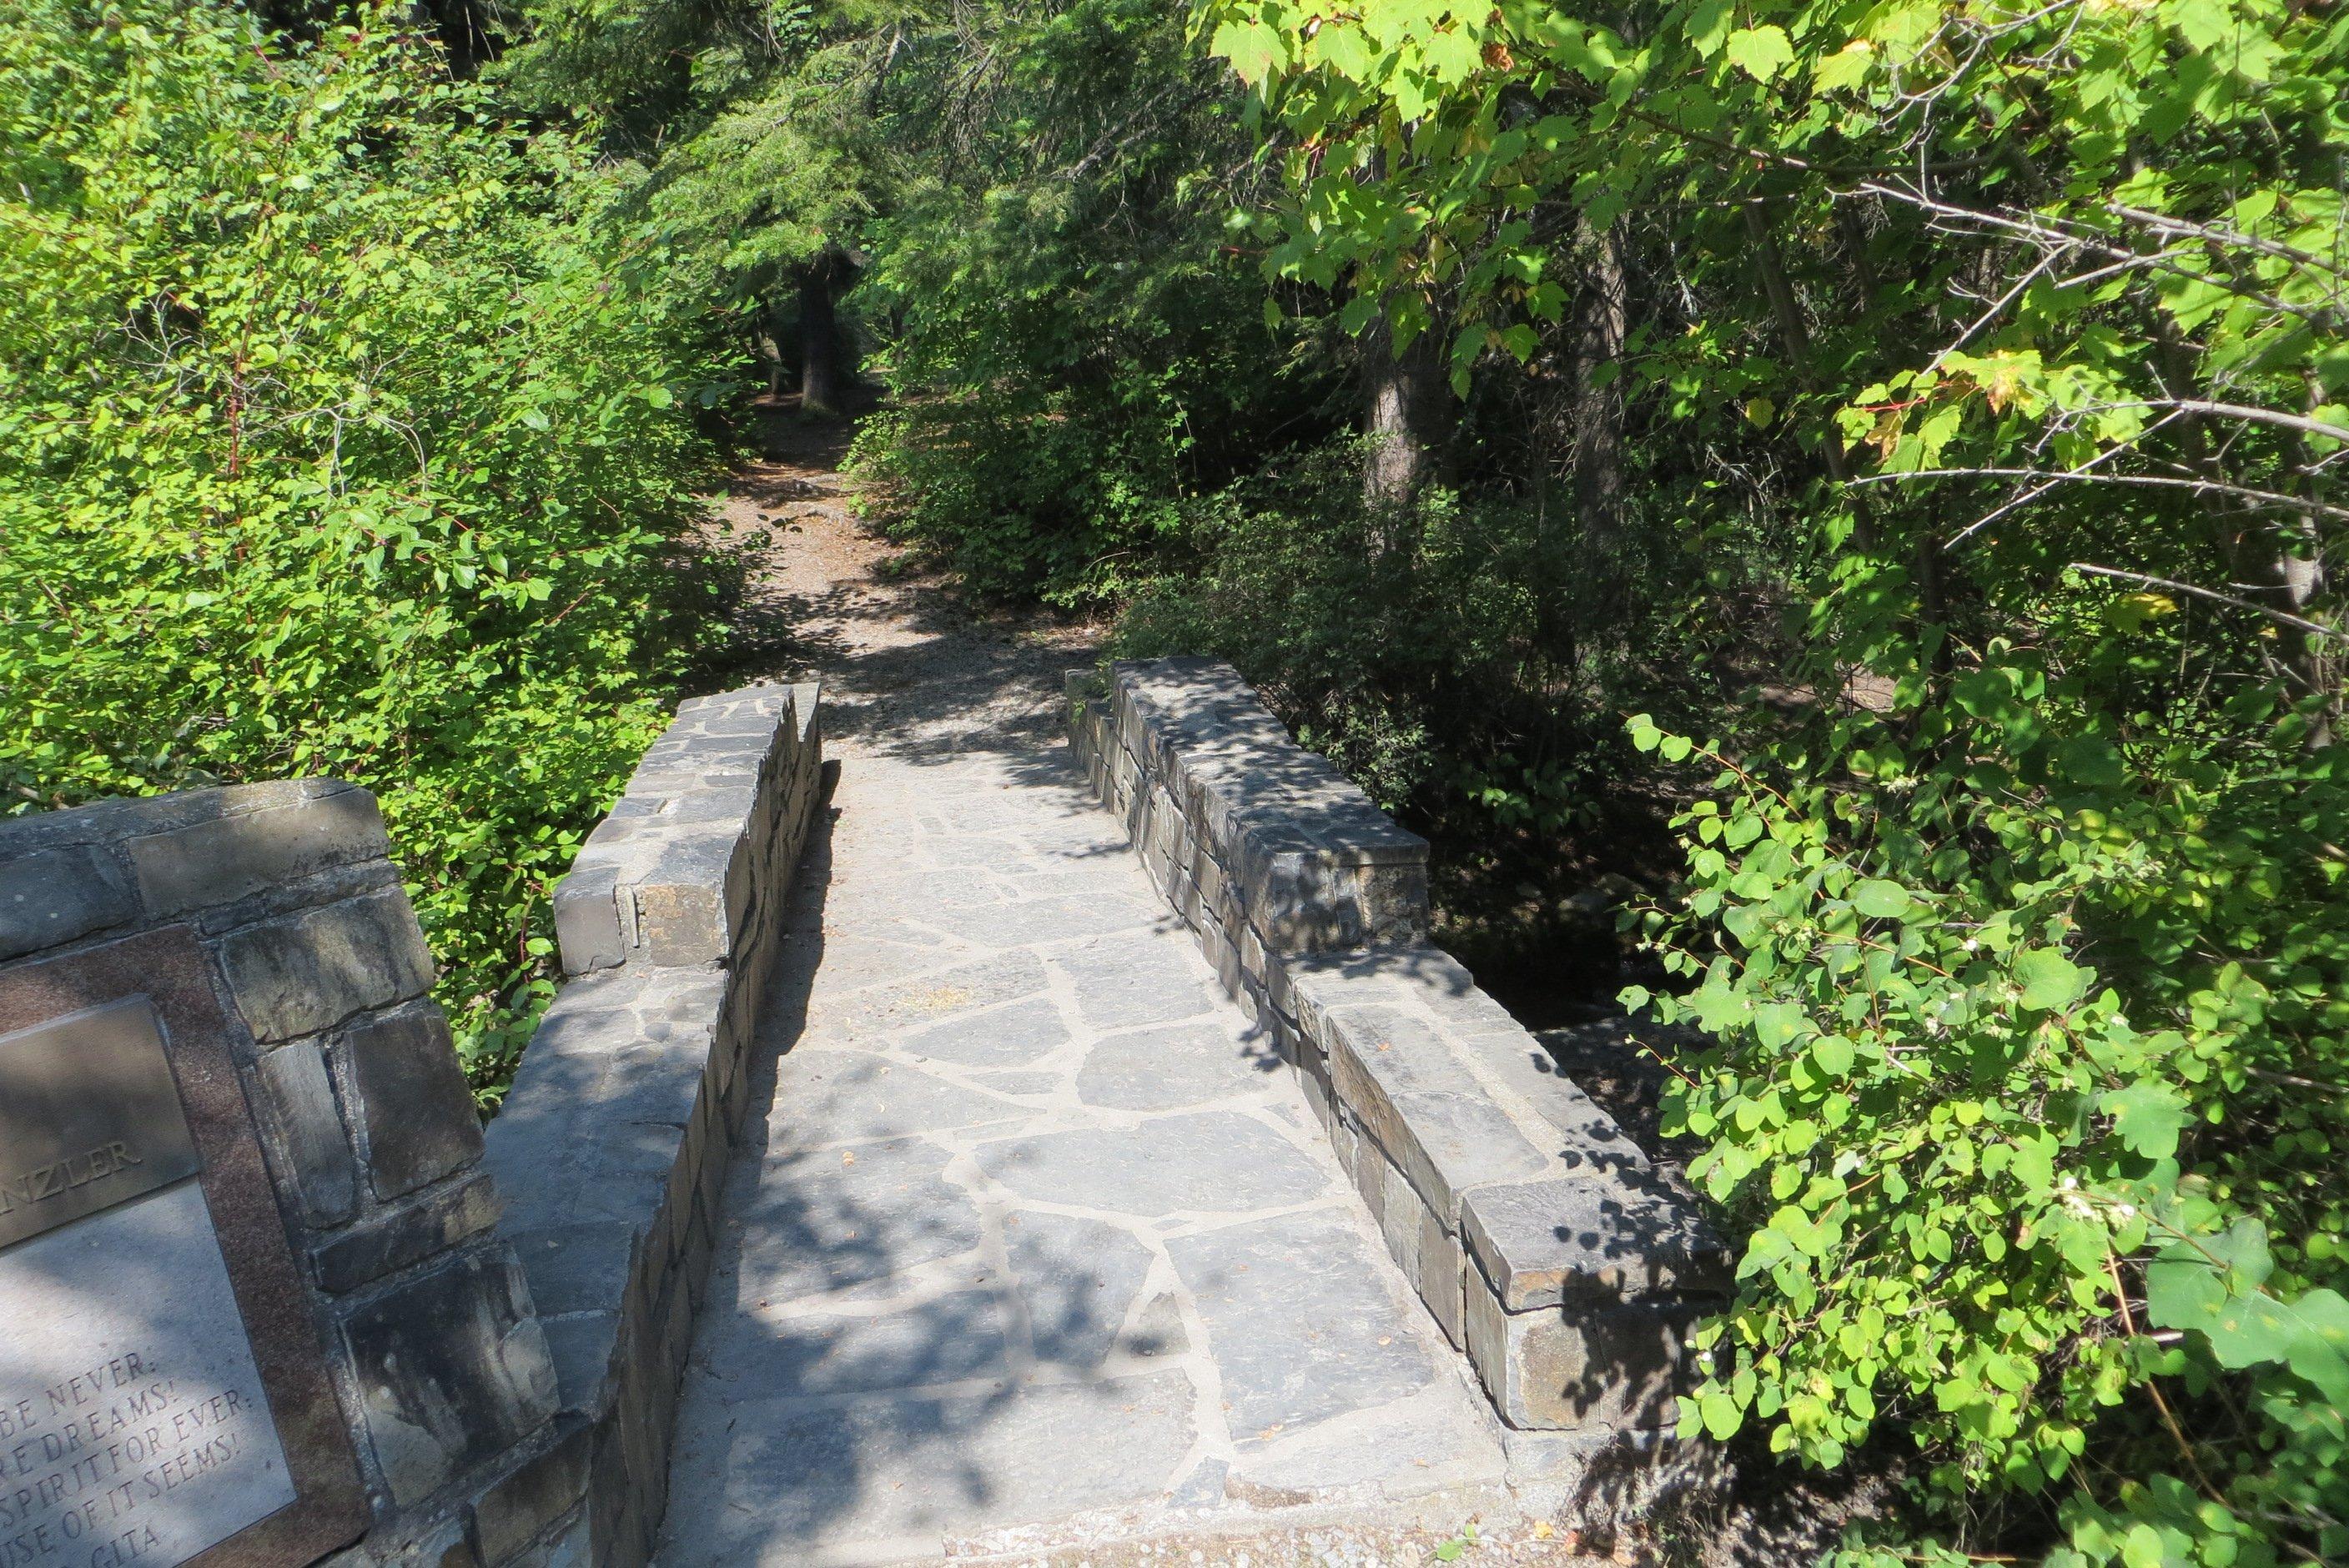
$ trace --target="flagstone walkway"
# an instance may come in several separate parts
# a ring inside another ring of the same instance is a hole
[[[832,830],[811,852],[781,992],[804,995],[804,1030],[775,1066],[771,1109],[737,1156],[719,1257],[681,1409],[664,1562],[672,1566],[914,1562],[1295,1518],[1457,1514],[1499,1500],[1503,1459],[1478,1398],[1385,1253],[1288,1072],[1221,991],[1059,748],[964,753],[850,748],[840,767]]]

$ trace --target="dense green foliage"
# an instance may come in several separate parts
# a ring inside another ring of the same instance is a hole
[[[1328,434],[1330,377],[1261,325],[1261,282],[1226,254],[1232,183],[1253,167],[1232,83],[1187,47],[1180,12],[1132,0],[941,8],[900,4],[793,11],[671,0],[532,0],[533,32],[500,73],[533,101],[578,113],[636,175],[641,204],[681,241],[678,262],[706,278],[709,294],[789,354],[798,280],[822,264],[859,274],[851,303],[895,399],[864,429],[856,464],[900,536],[953,562],[979,591],[1079,603],[1113,597],[1149,573],[1160,548],[1182,533],[1181,504],[1255,469],[1282,444]]]
[[[2349,1305],[2343,1302],[2349,935],[2327,552],[2344,516],[2328,488],[2349,434],[2348,239],[2340,194],[2349,132],[2349,24],[2262,0],[2016,7],[1709,0],[1602,20],[1525,5],[1468,14],[1408,2],[1357,11],[1225,0],[1205,22],[1289,140],[1276,268],[1352,293],[1351,315],[1442,333],[1461,385],[1502,357],[1530,363],[1589,286],[1580,258],[1604,242],[1671,303],[1630,335],[1616,366],[1632,404],[1669,409],[1682,449],[1772,464],[1783,478],[1690,496],[1681,528],[1751,529],[1756,510],[1792,520],[1806,705],[1701,747],[1642,717],[1633,737],[1673,763],[1701,753],[1720,775],[1686,816],[1690,898],[1652,927],[1687,992],[1631,999],[1702,1026],[1715,1044],[1682,1068],[1671,1117],[1711,1146],[1692,1171],[1748,1233],[1736,1306],[1706,1331],[1710,1371],[1682,1425],[1723,1436],[1759,1422],[1776,1449],[1832,1465],[1889,1425],[1921,1445],[1952,1551],[2032,1544],[2044,1517],[2015,1496],[2055,1501],[2060,1561],[2243,1563],[2349,1553]]]
[[[952,102],[907,101],[892,122],[951,124],[956,155],[926,160],[873,235],[876,263],[864,297],[888,325],[884,365],[899,401],[862,435],[861,470],[888,498],[894,530],[951,560],[980,589],[1073,603],[1114,598],[1146,579],[1185,532],[1186,503],[1249,473],[1287,443],[1329,428],[1330,376],[1261,324],[1262,282],[1226,255],[1230,189],[1215,170],[1249,166],[1231,93],[1214,68],[1185,50],[1180,14],[1137,0],[1081,0],[1062,7],[1006,7],[987,32],[1000,63]]]
[[[519,1043],[549,947],[546,889],[660,721],[659,685],[688,641],[662,633],[675,593],[667,545],[689,513],[683,487],[707,459],[678,400],[707,372],[692,321],[667,309],[643,239],[598,224],[604,196],[573,143],[503,126],[388,13],[366,13],[307,46],[287,45],[229,5],[157,0],[28,0],[0,14],[0,776],[16,808],[311,772],[351,779],[377,791],[443,973],[441,993],[483,1086]]]

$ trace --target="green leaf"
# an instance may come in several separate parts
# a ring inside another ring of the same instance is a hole
[[[1737,30],[1729,36],[1723,51],[1728,61],[1759,80],[1767,82],[1794,60],[1794,49],[1785,31],[1775,25]]]
[[[2116,1135],[2135,1153],[2152,1159],[2166,1159],[2174,1154],[2189,1113],[2187,1102],[2166,1086],[2147,1080],[2100,1094],[2097,1108],[2114,1119]]]
[[[2060,951],[2051,948],[2035,948],[2020,954],[2013,965],[2013,977],[2022,985],[2021,1006],[2034,1011],[2062,1011],[2080,1000],[2092,976],[2092,972],[2071,963]]]
[[[1812,1058],[1831,1080],[1839,1080],[1849,1071],[1855,1059],[1855,1049],[1850,1040],[1839,1035],[1821,1035],[1812,1045],[1810,1054]]]
[[[1897,882],[1880,879],[1861,882],[1852,892],[1851,901],[1857,913],[1870,918],[1897,918],[1908,913],[1914,903],[1907,888]]]
[[[1864,40],[1855,40],[1813,67],[1812,79],[1814,89],[1822,93],[1857,87],[1866,79],[1875,57],[1871,46]]]
[[[1209,42],[1210,52],[1229,61],[1237,74],[1251,86],[1261,86],[1286,56],[1278,36],[1271,29],[1254,20],[1226,20],[1215,29]]]

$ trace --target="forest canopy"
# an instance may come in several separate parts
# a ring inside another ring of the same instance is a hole
[[[924,0],[441,0],[428,32],[377,10],[244,11],[222,0],[31,0],[0,19],[0,773],[25,806],[316,769],[379,789],[482,1061],[494,1063],[543,986],[543,892],[711,635],[712,569],[688,562],[691,492],[760,374],[813,418],[872,398],[854,464],[874,521],[984,598],[1103,618],[1115,651],[1228,656],[1299,732],[1437,845],[1445,939],[1479,967],[1566,970],[1638,1013],[1670,1078],[1664,1121],[1743,1257],[1681,1422],[1762,1464],[1898,1471],[1905,1504],[1847,1542],[1846,1561],[2243,1565],[2349,1560],[2349,843],[2335,545],[2349,517],[2349,14],[2298,0],[1697,0],[1635,5]],[[1640,954],[1589,934],[1592,905],[1622,909]]]

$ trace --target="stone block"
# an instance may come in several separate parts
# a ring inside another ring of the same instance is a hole
[[[395,1199],[456,1171],[480,1158],[484,1144],[480,1122],[445,1020],[437,1006],[428,1004],[362,1019],[347,1030],[338,1048],[357,1105],[370,1186],[379,1200]]]
[[[558,882],[553,898],[559,951],[564,974],[574,976],[621,965],[626,957],[630,938],[623,924],[618,864],[609,861],[590,861],[584,852],[570,872]]]
[[[1470,1357],[1502,1417],[1511,1427],[1534,1429],[1640,1429],[1668,1426],[1677,1421],[1676,1397],[1684,1381],[1684,1341],[1700,1310],[1684,1305],[1577,1303],[1509,1314],[1473,1274],[1466,1294],[1466,1336]]]
[[[518,1556],[550,1527],[574,1511],[586,1493],[594,1433],[588,1421],[574,1417],[559,1422],[560,1433],[549,1447],[521,1463],[486,1488],[471,1508],[471,1534],[475,1551],[485,1564],[502,1564]]]
[[[1252,928],[1242,926],[1236,942],[1241,969],[1260,987],[1266,985],[1270,966],[1262,939]]]
[[[1612,1171],[1482,1188],[1469,1194],[1464,1208],[1464,1232],[1471,1251],[1506,1310],[1516,1312],[1581,1299],[1700,1295],[1725,1290],[1730,1281],[1733,1259],[1685,1199],[1649,1171]]]
[[[618,1421],[603,1421],[595,1433],[587,1511],[598,1568],[631,1568],[641,1557],[648,1532],[641,1517],[641,1504],[627,1475]]]
[[[688,966],[724,962],[732,954],[748,892],[745,841],[737,828],[678,837],[663,845],[657,861],[634,891],[639,941],[645,960],[660,966]]]
[[[602,1563],[595,1553],[590,1525],[584,1507],[577,1516],[546,1541],[527,1553],[513,1560],[509,1568],[637,1568],[635,1563],[623,1563],[616,1560]]]
[[[159,919],[275,889],[335,867],[390,855],[391,850],[374,797],[363,789],[334,782],[292,802],[256,810],[236,810],[235,791],[222,790],[222,814],[123,840],[146,911]]]
[[[1429,1212],[1399,1170],[1382,1161],[1383,1192],[1378,1209],[1381,1231],[1390,1254],[1416,1290],[1418,1284],[1423,1218]]]
[[[1367,941],[1373,944],[1401,944],[1424,939],[1430,917],[1431,897],[1424,863],[1396,865],[1375,865],[1358,868],[1353,874],[1353,882]]]
[[[1243,975],[1237,951],[1219,928],[1210,923],[1198,927],[1197,937],[1202,954],[1227,994],[1237,995]]]
[[[598,1420],[610,1411],[616,1387],[613,1363],[619,1335],[618,1311],[542,1316],[541,1323],[557,1380],[559,1404],[564,1410],[580,1411]]]
[[[1311,1031],[1283,1017],[1281,1021],[1281,1037],[1289,1059],[1299,1071],[1309,1079],[1317,1082],[1335,1099],[1335,1092],[1331,1086],[1327,1055],[1323,1046]],[[1275,1016],[1280,1016],[1276,1007]]]
[[[485,1175],[479,1175],[347,1230],[313,1251],[314,1264],[320,1286],[330,1294],[342,1295],[450,1250],[496,1224],[501,1207],[492,1181]]]
[[[1464,1348],[1464,1307],[1465,1260],[1459,1238],[1435,1214],[1423,1208],[1420,1212],[1422,1230],[1419,1250],[1419,1272],[1413,1282],[1425,1306],[1455,1348]]]
[[[395,1503],[403,1507],[420,1501],[462,1473],[517,1444],[554,1414],[556,1387],[553,1366],[521,1272],[502,1251],[475,1251],[365,1302],[348,1315],[342,1327],[370,1447]]]
[[[1300,1087],[1309,1104],[1334,1147],[1337,1141],[1335,1108],[1326,1085],[1322,1080],[1309,1074],[1300,1075]]]
[[[1382,1221],[1390,1162],[1373,1137],[1357,1125],[1348,1168],[1355,1187],[1375,1220]]]
[[[0,960],[45,949],[132,920],[137,913],[132,896],[110,853],[98,846],[71,846],[0,858]]]
[[[550,1316],[574,1313],[623,1310],[626,1302],[629,1284],[637,1270],[644,1234],[650,1214],[640,1222],[615,1219],[511,1233],[507,1236],[529,1277],[532,1298],[541,1313]]]
[[[316,1040],[303,1040],[284,1047],[263,1057],[255,1069],[264,1130],[281,1183],[295,1195],[305,1223],[316,1231],[346,1223],[357,1210],[357,1171],[324,1056]]]
[[[420,995],[431,984],[434,967],[404,892],[392,888],[233,931],[219,943],[219,959],[236,1005],[256,1039],[264,1043],[294,1037],[332,1026],[357,1013]]]
[[[1335,1092],[1402,1168],[1427,1205],[1450,1224],[1457,1219],[1461,1192],[1491,1182],[1526,1180],[1547,1172],[1550,1163],[1494,1102],[1445,1040],[1419,1018],[1391,1007],[1358,1006],[1325,1016],[1325,1039]]]
[[[1329,1131],[1339,1165],[1350,1181],[1354,1180],[1355,1163],[1361,1137],[1359,1129],[1342,1105],[1332,1095],[1330,1101],[1331,1107]]]

